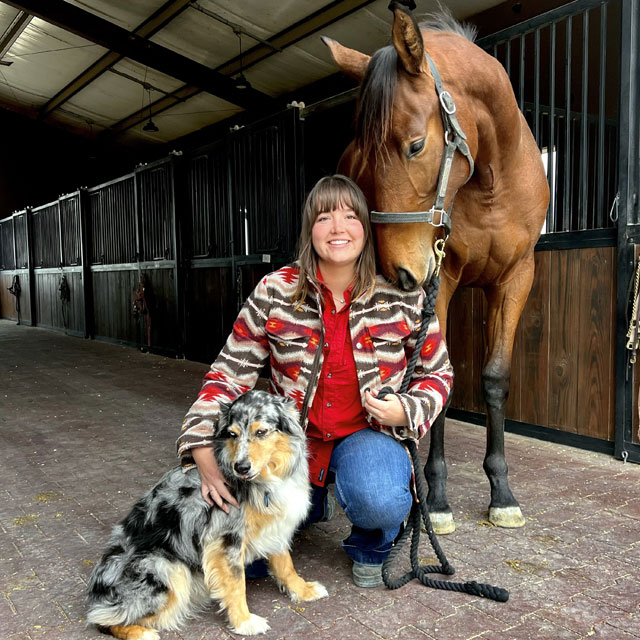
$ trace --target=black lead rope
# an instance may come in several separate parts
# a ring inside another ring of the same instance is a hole
[[[406,440],[405,442],[413,463],[417,500],[412,507],[405,529],[392,548],[382,567],[382,575],[385,585],[392,590],[401,587],[416,578],[426,586],[439,589],[466,593],[506,603],[509,597],[509,592],[502,588],[472,581],[465,583],[431,579],[426,574],[436,573],[453,576],[455,570],[448,561],[438,542],[429,517],[424,479],[420,471],[420,463],[416,441]],[[439,276],[434,276],[430,281],[423,304],[421,325],[414,350],[408,364],[399,393],[407,392],[427,332],[429,321],[435,312],[435,305],[440,281]],[[411,570],[395,580],[389,576],[391,565],[413,530],[410,550]],[[419,565],[418,550],[420,539],[421,519],[424,524],[432,547],[441,565]],[[396,393],[389,387],[383,387],[377,397],[383,399],[386,395]]]

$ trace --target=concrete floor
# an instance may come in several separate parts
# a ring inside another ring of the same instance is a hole
[[[292,554],[302,576],[324,582],[330,597],[313,603],[291,604],[268,578],[248,583],[248,602],[253,612],[268,617],[272,628],[267,638],[447,640],[521,640],[640,639],[640,467],[618,462],[611,457],[506,434],[512,488],[522,505],[528,523],[520,531],[492,528],[485,519],[489,485],[482,471],[485,432],[481,427],[450,421],[448,428],[449,494],[458,528],[456,532],[439,540],[457,572],[455,580],[476,580],[511,589],[509,603],[497,603],[462,594],[432,590],[414,582],[398,590],[355,588],[350,579],[350,564],[338,544],[349,528],[342,512],[330,522],[314,526],[296,541]],[[199,389],[205,365],[140,353],[136,350],[0,321],[0,592],[0,636],[1,640],[103,638],[97,630],[84,627],[83,600],[88,575],[103,551],[111,526],[124,516],[132,504],[174,462],[174,443],[183,415]],[[213,605],[201,619],[189,623],[181,633],[162,632],[162,639],[207,640],[232,638]],[[436,561],[424,538],[420,558],[429,564]],[[398,573],[407,569],[405,557],[399,559]]]

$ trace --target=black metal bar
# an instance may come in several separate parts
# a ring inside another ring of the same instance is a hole
[[[555,137],[555,78],[556,74],[555,70],[556,56],[556,23],[552,22],[550,26],[550,46],[549,87],[550,104],[549,117],[549,143],[547,147],[547,175],[550,188],[550,199],[547,217],[547,231],[555,230],[556,226],[556,199],[557,195],[556,184],[556,171],[555,156],[556,152]]]
[[[509,78],[511,78],[511,39],[506,41],[506,49],[505,56],[506,54],[505,63],[505,69]]]
[[[534,136],[538,147],[540,147],[540,74],[540,28],[535,29],[534,48],[534,124]]]
[[[582,91],[581,114],[580,173],[580,196],[578,201],[579,211],[580,229],[586,229],[588,225],[588,150],[587,119],[588,105],[589,37],[589,12],[588,10],[583,13],[582,54]]]
[[[604,134],[605,130],[605,119],[606,115],[605,111],[606,79],[607,9],[607,5],[603,3],[600,9],[600,76],[599,99],[598,142],[598,150],[597,165],[598,169],[597,180],[597,193],[596,226],[598,220],[602,220],[603,225],[606,224],[606,216],[608,212],[604,210],[605,148]]]
[[[572,17],[568,16],[565,25],[566,32],[565,43],[565,102],[566,106],[565,113],[565,134],[564,157],[564,203],[561,228],[555,231],[569,231],[571,216],[571,201],[570,196],[571,184],[570,179],[571,171],[572,157],[570,153],[571,149],[571,78],[572,56],[571,52],[572,42]]]
[[[519,106],[520,110],[524,112],[524,88],[525,84],[524,80],[525,72],[525,34],[520,34],[520,50],[519,73]]]
[[[547,442],[552,442],[563,445],[575,447],[580,449],[613,455],[614,449],[614,443],[610,441],[565,431],[514,420],[505,419],[505,431],[533,438]],[[484,414],[461,409],[450,408],[447,413],[451,418],[480,426],[485,426],[486,419]]]
[[[575,0],[566,4],[502,30],[477,40],[476,44],[484,49],[492,47],[495,43],[499,43],[513,38],[525,32],[530,32],[539,27],[557,21],[580,14],[581,12],[598,6],[602,4],[604,0]]]
[[[79,210],[78,210],[80,229],[80,250],[82,274],[83,307],[84,315],[84,338],[94,337],[95,329],[93,295],[93,284],[90,261],[90,241],[91,235],[90,230],[91,218],[89,204],[89,195],[86,190],[81,189],[79,193]]]
[[[635,389],[633,382],[633,372],[626,347],[627,287],[633,275],[635,260],[635,246],[629,240],[629,229],[638,221],[638,180],[640,172],[639,147],[640,125],[638,112],[640,105],[640,61],[637,56],[640,45],[640,7],[637,0],[621,0],[621,19],[619,121],[618,192],[620,197],[618,213],[617,313],[616,342],[616,401],[615,424],[615,456],[621,458],[630,451],[639,448],[633,442],[633,412]]]
[[[36,307],[35,284],[34,259],[33,252],[33,231],[32,212],[30,208],[25,208],[27,251],[27,257],[28,279],[29,286],[28,293],[30,304],[30,317],[29,322],[31,326],[36,326]]]
[[[552,233],[546,234],[540,237],[535,247],[535,251],[575,249],[602,247],[612,247],[616,246],[616,234],[615,229],[611,228],[598,229],[579,231],[571,231]]]

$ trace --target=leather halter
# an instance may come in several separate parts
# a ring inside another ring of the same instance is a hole
[[[440,166],[435,202],[428,211],[408,212],[385,212],[371,211],[370,218],[372,223],[401,223],[426,222],[438,227],[443,227],[448,238],[451,230],[451,221],[450,217],[453,201],[448,210],[443,209],[454,155],[457,150],[465,156],[469,164],[469,174],[465,183],[471,178],[474,170],[474,161],[470,153],[466,138],[455,115],[456,111],[456,106],[452,97],[449,92],[445,90],[441,77],[435,64],[426,51],[425,56],[431,71],[439,101],[444,130],[445,147]]]

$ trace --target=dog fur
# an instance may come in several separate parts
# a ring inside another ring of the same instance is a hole
[[[258,558],[267,558],[271,572],[281,588],[294,601],[318,599],[327,595],[326,589],[318,582],[306,582],[296,574],[289,552],[291,539],[308,512],[310,496],[305,438],[294,404],[284,399],[261,391],[250,391],[222,410],[214,437],[214,451],[219,467],[241,508],[230,507],[229,515],[217,507],[210,507],[201,496],[201,483],[197,468],[184,473],[179,467],[169,471],[133,508],[126,518],[114,528],[108,547],[92,574],[89,585],[87,621],[124,640],[150,640],[160,638],[156,630],[179,628],[187,618],[200,612],[213,597],[228,616],[230,629],[241,636],[262,633],[270,629],[266,619],[250,613],[246,601],[244,566]]]

